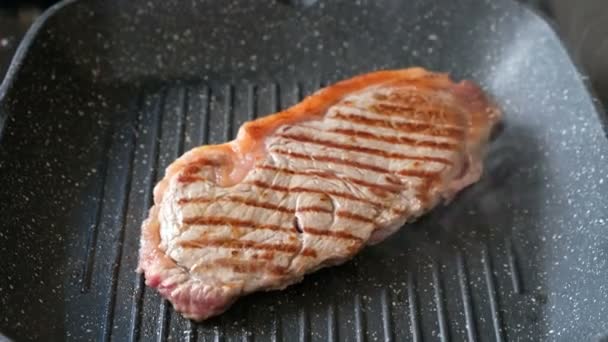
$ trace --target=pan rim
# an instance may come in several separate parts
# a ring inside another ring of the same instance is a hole
[[[39,17],[37,17],[28,29],[19,44],[12,58],[4,78],[0,84],[0,105],[3,105],[6,97],[16,78],[16,76],[28,53],[30,47],[48,20],[59,11],[65,7],[79,1],[77,0],[63,0],[46,9]],[[8,114],[0,107],[0,140],[2,140],[6,119],[8,118]]]
[[[535,8],[529,3],[524,3],[520,1],[515,1],[516,5],[521,7],[523,10],[536,17],[545,24],[547,28],[559,42],[562,50],[568,58],[577,73],[577,77],[582,83],[590,99],[591,104],[595,110],[604,132],[605,137],[608,139],[608,102],[604,105],[594,87],[591,79],[581,60],[561,37],[560,30],[555,21],[546,14]]]
[[[2,108],[8,93],[13,84],[17,74],[27,55],[30,47],[48,20],[53,16],[66,7],[80,1],[78,0],[62,0],[47,9],[37,18],[33,22],[20,42],[10,63],[4,78],[0,84],[0,142],[2,139],[5,125],[8,115]],[[560,43],[560,48],[564,51],[577,73],[577,77],[583,85],[598,116],[606,137],[608,139],[608,113],[605,109],[594,88],[588,73],[579,59],[568,47],[565,42],[559,34],[559,30],[554,21],[546,15],[537,10],[527,3],[523,3],[515,0],[514,4],[531,15],[537,17]]]

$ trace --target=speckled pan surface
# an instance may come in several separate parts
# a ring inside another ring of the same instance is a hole
[[[238,1],[114,1],[68,1],[53,9],[29,35],[0,90],[0,332],[16,340],[263,340],[452,341],[601,340],[608,335],[608,144],[602,118],[577,71],[551,28],[533,13],[510,1]],[[413,65],[451,72],[455,78],[471,78],[482,84],[505,110],[505,126],[492,145],[483,179],[458,197],[452,205],[438,209],[381,244],[368,248],[350,263],[316,273],[284,291],[256,294],[242,299],[224,315],[197,325],[180,317],[135,275],[140,224],[151,202],[151,188],[166,166],[184,150],[202,143],[229,140],[243,121],[289,105],[322,84],[372,70]]]

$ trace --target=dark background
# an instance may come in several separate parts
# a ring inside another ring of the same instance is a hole
[[[582,70],[590,80],[593,87],[604,108],[608,108],[608,7],[605,0],[584,0],[580,1],[564,0],[521,0],[545,16],[556,29],[568,47],[572,56],[582,68]],[[23,35],[33,20],[45,9],[58,1],[54,0],[2,0],[0,4],[0,78],[3,78],[14,53]]]

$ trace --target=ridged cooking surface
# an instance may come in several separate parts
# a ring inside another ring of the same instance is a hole
[[[300,340],[354,339],[359,341],[379,339],[402,340],[406,338],[416,341],[432,337],[475,340],[484,336],[504,337],[496,277],[510,279],[501,287],[503,300],[517,299],[521,290],[518,258],[511,247],[505,250],[504,241],[495,241],[491,248],[479,243],[464,251],[449,244],[450,235],[416,244],[407,243],[411,235],[424,235],[428,225],[423,222],[395,235],[385,243],[372,247],[347,265],[328,269],[307,277],[303,283],[279,292],[255,294],[240,301],[224,315],[201,324],[194,324],[172,311],[169,304],[158,296],[154,290],[146,288],[140,275],[134,273],[139,222],[147,215],[144,209],[150,205],[152,187],[162,176],[162,170],[184,150],[205,143],[218,143],[232,138],[242,122],[293,104],[298,100],[299,87],[308,94],[315,86],[311,84],[294,82],[285,84],[187,86],[143,93],[132,118],[137,134],[132,131],[124,136],[124,141],[115,138],[110,150],[110,156],[120,152],[122,159],[108,160],[106,179],[116,177],[123,178],[122,193],[117,193],[125,207],[112,207],[106,192],[101,211],[117,210],[124,224],[118,237],[124,242],[111,247],[114,251],[102,251],[101,255],[112,255],[115,261],[112,276],[108,284],[108,307],[103,331],[104,337],[129,336],[143,340],[151,338],[186,338],[194,340],[206,337],[271,338],[279,340],[299,331]],[[436,243],[447,251],[432,256],[425,249]],[[117,170],[117,163],[123,166],[122,170]]]

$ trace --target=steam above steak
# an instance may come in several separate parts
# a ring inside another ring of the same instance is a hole
[[[198,147],[186,153],[167,168],[165,178],[155,187],[155,203],[142,227],[139,271],[144,273],[147,285],[158,289],[186,318],[202,320],[225,311],[238,297],[255,291],[281,289],[302,279],[305,274],[327,266],[339,264],[351,258],[366,245],[379,242],[413,219],[423,214],[443,200],[450,199],[460,190],[480,178],[483,152],[493,125],[499,120],[500,113],[478,87],[467,81],[454,83],[446,75],[413,68],[401,70],[370,73],[337,83],[319,91],[293,107],[268,117],[245,123],[234,141],[220,145]]]

